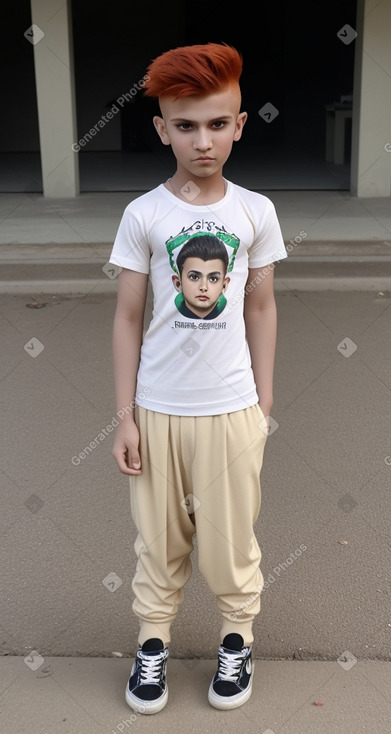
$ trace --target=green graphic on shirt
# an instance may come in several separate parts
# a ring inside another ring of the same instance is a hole
[[[172,280],[174,287],[178,292],[175,298],[175,304],[179,312],[187,318],[211,320],[219,316],[226,306],[227,300],[224,294],[230,281],[228,274],[233,269],[236,255],[240,242],[238,238],[213,222],[198,220],[190,228],[184,229],[176,236],[169,238],[166,243],[170,266],[174,273]]]

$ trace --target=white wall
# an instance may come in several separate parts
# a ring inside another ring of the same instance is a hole
[[[391,191],[391,0],[359,0],[357,26],[355,80],[353,106],[351,183],[351,194],[360,197],[390,197]]]
[[[41,154],[43,185],[43,192],[45,197],[75,197],[79,192],[79,181],[78,158],[71,146],[77,138],[75,104],[73,64],[72,32],[70,2],[64,4],[63,0],[31,0],[31,12],[33,26],[37,26],[36,40],[34,44],[34,55]]]

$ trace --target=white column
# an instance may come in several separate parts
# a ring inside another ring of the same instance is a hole
[[[389,197],[391,193],[391,18],[391,0],[358,0],[356,49],[355,57],[351,169],[351,194],[358,197]]]
[[[70,0],[31,0],[32,28],[30,33],[34,47],[34,56],[43,184],[43,193],[45,197],[76,197],[79,193],[79,177],[78,156],[73,152],[71,147],[77,140],[74,81],[72,32]]]

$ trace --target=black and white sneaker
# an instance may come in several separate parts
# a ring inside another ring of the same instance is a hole
[[[168,689],[166,681],[166,672],[167,660],[169,653],[168,648],[164,648],[163,641],[154,637],[145,642],[137,652],[135,660],[126,689],[126,701],[133,710],[141,714],[154,714],[163,709],[168,699]]]
[[[251,654],[253,646],[245,647],[243,637],[235,632],[225,636],[222,644],[219,648],[218,657],[218,669],[210,685],[208,696],[209,704],[218,709],[233,709],[242,705],[250,698],[252,690],[253,666]]]

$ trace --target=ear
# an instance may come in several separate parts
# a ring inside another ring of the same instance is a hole
[[[166,130],[166,126],[163,118],[158,116],[154,116],[153,119],[153,123],[158,134],[161,140],[164,145],[170,145],[170,141]]]
[[[248,112],[241,112],[238,116],[236,122],[235,132],[234,137],[234,141],[238,141],[241,138],[244,125],[247,120],[248,116]]]
[[[180,279],[177,275],[173,275],[172,277],[172,281],[175,288],[178,292],[181,292],[181,284]]]
[[[222,291],[225,292],[228,286],[230,281],[230,277],[226,276],[224,280],[223,287]]]

